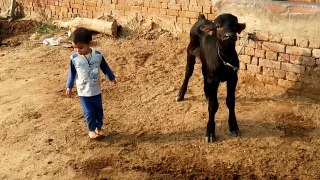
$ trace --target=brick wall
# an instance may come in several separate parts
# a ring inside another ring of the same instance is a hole
[[[319,17],[320,8],[319,4],[308,6],[302,3],[260,0],[256,0],[257,4],[249,0],[149,0],[50,0],[17,0],[23,6],[26,14],[37,12],[48,18],[57,19],[68,19],[76,16],[94,18],[104,15],[111,15],[119,21],[122,25],[129,24],[132,19],[150,19],[171,31],[182,32],[188,32],[200,13],[205,14],[207,18],[214,19],[215,15],[226,12],[234,14],[238,17],[240,22],[246,22],[247,28],[238,42],[238,51],[244,41],[247,33],[256,33],[257,41],[250,40],[246,45],[243,52],[240,56],[241,67],[241,71],[251,74],[259,80],[268,84],[277,85],[285,88],[289,91],[311,94],[320,100],[320,40],[318,36],[320,26]],[[0,3],[0,11],[4,12],[9,4],[10,0],[2,0]]]
[[[243,52],[239,55],[240,63],[240,68],[256,77],[259,80],[267,84],[277,85],[289,90],[305,94],[316,95],[320,95],[320,41],[310,41],[307,39],[297,39],[294,37],[279,37],[275,38],[271,35],[266,34],[262,35],[258,33],[257,36],[260,40],[255,41],[251,40],[245,46]],[[244,35],[238,42],[238,52],[247,38]]]
[[[69,19],[77,16],[91,18],[96,18],[105,15],[111,15],[121,23],[126,24],[132,19],[137,18],[138,15],[145,19],[149,18],[161,25],[168,28],[169,30],[182,32],[183,31],[189,31],[190,27],[196,20],[200,12],[204,14],[209,18],[213,20],[214,16],[210,0],[17,0],[17,2],[23,5],[26,14],[31,14],[31,12],[36,12],[50,19]],[[10,0],[1,0],[4,2],[0,3],[0,7],[2,11],[8,6]]]

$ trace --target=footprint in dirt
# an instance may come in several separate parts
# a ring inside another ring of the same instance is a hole
[[[283,113],[276,116],[276,127],[280,130],[284,132],[284,138],[291,138],[296,139],[305,138],[309,136],[308,134],[313,131],[316,127],[316,124],[311,119],[307,119],[302,116],[298,116],[296,115],[292,112],[285,112],[287,113]]]

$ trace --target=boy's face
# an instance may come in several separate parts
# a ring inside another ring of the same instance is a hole
[[[89,54],[91,51],[90,44],[80,43],[72,43],[75,51],[79,53],[77,54],[84,55]]]

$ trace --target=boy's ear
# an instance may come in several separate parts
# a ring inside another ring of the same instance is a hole
[[[238,28],[237,33],[239,34],[246,28],[246,24],[244,23],[238,23]]]
[[[207,25],[201,25],[200,27],[200,31],[201,31],[209,35],[214,35],[216,33],[216,29],[211,27]]]

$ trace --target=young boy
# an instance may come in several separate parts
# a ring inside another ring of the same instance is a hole
[[[71,35],[72,42],[74,49],[76,52],[71,55],[70,65],[68,74],[66,94],[68,97],[72,97],[72,90],[75,80],[78,95],[80,96],[80,100],[82,107],[83,112],[85,117],[88,129],[88,134],[91,139],[95,139],[99,137],[105,135],[102,129],[103,121],[103,113],[102,102],[100,78],[100,69],[115,86],[116,84],[115,76],[112,71],[109,67],[101,52],[90,47],[90,44],[92,40],[92,36],[90,31],[85,28],[77,28]]]

